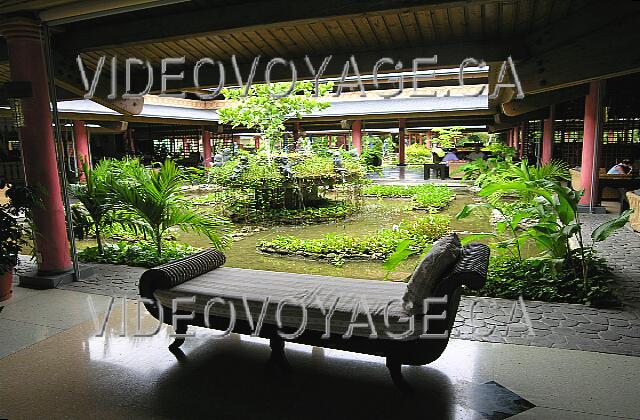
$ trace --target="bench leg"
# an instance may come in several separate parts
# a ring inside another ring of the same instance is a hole
[[[176,337],[174,341],[168,347],[171,352],[174,352],[179,351],[180,346],[185,342],[185,338]],[[187,334],[188,324],[182,322],[178,322],[177,324],[175,333],[178,334]]]
[[[402,375],[402,371],[401,369],[402,365],[400,361],[392,357],[386,357],[386,365],[389,371],[392,380],[395,386],[399,388],[403,393],[411,393],[412,389],[410,385],[406,382]]]
[[[283,371],[288,372],[292,370],[286,357],[284,349],[285,349],[285,342],[280,336],[270,338],[271,355],[268,364],[271,366],[277,366],[281,367]]]

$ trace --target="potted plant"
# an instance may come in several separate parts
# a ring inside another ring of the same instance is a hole
[[[22,205],[11,198],[17,194],[17,188],[11,187],[6,194],[10,199],[10,203],[0,206],[0,302],[10,298],[12,294],[12,287],[13,271],[18,262],[18,256],[22,247],[25,243],[24,236],[26,232],[23,226],[17,222],[17,218],[18,214],[22,208]],[[0,184],[5,184],[1,181]],[[0,185],[1,188],[5,185]]]

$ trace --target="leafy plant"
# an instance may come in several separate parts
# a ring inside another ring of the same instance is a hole
[[[232,102],[233,104],[218,111],[221,123],[231,124],[235,127],[240,126],[257,129],[262,133],[267,152],[269,156],[275,145],[282,141],[285,129],[285,121],[292,118],[300,118],[304,114],[330,107],[330,102],[322,102],[313,96],[315,86],[309,80],[293,84],[287,83],[257,84],[252,86],[247,91],[242,89],[224,89],[222,92],[226,99]],[[317,97],[323,96],[333,88],[333,83],[318,84]]]
[[[172,241],[163,241],[162,247],[163,253],[158,255],[156,243],[148,241],[131,242],[125,241],[117,241],[119,242],[106,244],[101,252],[95,247],[89,247],[78,252],[78,257],[80,261],[145,267],[149,268],[164,264],[172,261],[186,257],[200,251],[202,249]]]
[[[70,192],[84,207],[90,218],[95,234],[99,253],[103,252],[103,240],[101,230],[103,224],[108,217],[109,213],[113,211],[114,207],[112,189],[114,168],[113,161],[106,159],[101,161],[92,169],[85,161],[82,166],[85,182],[81,184],[70,185]],[[74,214],[76,222],[84,222],[78,226],[84,226],[89,219],[81,217],[80,212],[76,210]]]
[[[409,164],[419,164],[430,163],[432,160],[432,154],[430,149],[424,145],[416,144],[408,145],[405,150],[407,162]]]
[[[450,231],[450,216],[431,214],[419,218],[412,222],[405,221],[392,228],[383,228],[371,235],[359,237],[332,233],[318,239],[305,239],[294,236],[278,236],[270,241],[260,241],[257,245],[258,250],[269,253],[290,254],[331,260],[349,258],[359,258],[382,259],[395,251],[399,243],[407,239],[413,239],[412,246],[421,250]]]
[[[226,232],[229,224],[226,220],[199,213],[191,209],[180,193],[180,188],[182,184],[180,172],[172,161],[166,160],[157,171],[147,169],[140,165],[134,165],[127,168],[122,178],[113,183],[112,187],[122,213],[123,223],[133,226],[149,235],[156,245],[156,251],[159,257],[162,253],[163,237],[168,230],[175,227],[186,231],[190,230],[205,235],[216,248],[222,248],[226,243],[228,239]]]

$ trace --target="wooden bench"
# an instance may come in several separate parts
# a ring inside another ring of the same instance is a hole
[[[187,258],[145,271],[139,282],[139,294],[146,299],[145,306],[154,317],[170,325],[174,315],[184,316],[174,326],[177,334],[185,334],[189,325],[268,338],[272,349],[270,362],[287,368],[284,347],[286,341],[386,357],[387,366],[395,384],[404,388],[400,365],[421,365],[430,363],[438,358],[446,348],[460,300],[463,285],[476,289],[481,288],[485,283],[490,250],[483,244],[471,244],[462,248],[461,256],[446,272],[450,274],[437,282],[428,309],[413,316],[415,323],[413,332],[406,334],[409,315],[402,305],[402,298],[407,288],[405,283],[321,276],[221,267],[226,259],[221,252],[209,249]],[[179,336],[168,348],[178,354],[185,338]],[[304,331],[296,335],[304,319],[302,306],[306,307],[307,318]],[[352,318],[354,311],[361,326],[349,329],[356,321]],[[230,325],[232,317],[236,321]]]

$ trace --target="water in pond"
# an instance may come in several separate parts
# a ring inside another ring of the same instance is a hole
[[[275,271],[373,279],[383,279],[385,272],[380,261],[347,261],[340,268],[325,261],[318,261],[294,257],[263,254],[256,251],[256,243],[261,240],[268,240],[279,235],[293,235],[305,238],[319,238],[328,233],[336,233],[360,236],[370,234],[383,227],[390,227],[404,220],[413,220],[424,213],[411,210],[410,199],[366,199],[362,210],[357,214],[343,221],[305,226],[275,226],[236,241],[231,246],[225,253],[227,257],[227,266]],[[486,220],[472,216],[462,221],[455,220],[455,215],[467,204],[471,203],[473,199],[466,189],[456,188],[456,199],[442,212],[452,216],[452,230],[457,231],[483,232],[490,229]],[[191,233],[180,233],[178,239],[195,246],[204,247],[209,246],[206,238]],[[390,278],[395,279],[402,279],[411,273],[416,263],[416,257],[405,262]]]

